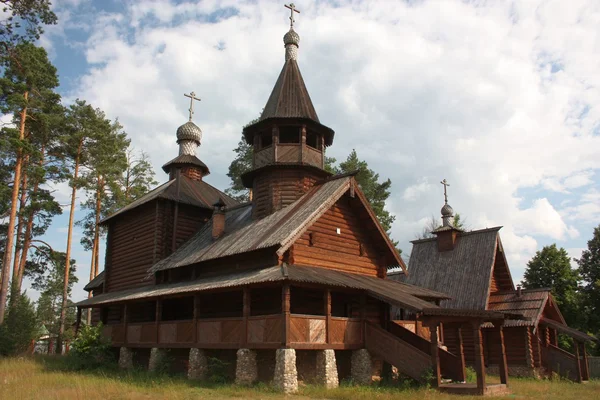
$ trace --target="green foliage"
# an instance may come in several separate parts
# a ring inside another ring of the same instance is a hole
[[[580,259],[575,260],[579,267],[579,272],[584,283],[581,288],[583,309],[581,315],[586,317],[585,325],[589,331],[594,332],[597,337],[600,333],[600,225],[594,229],[592,239],[588,241],[586,250],[584,250]]]
[[[50,0],[2,0],[2,7],[3,17],[0,23],[0,55],[6,55],[12,48],[15,44],[37,40],[43,32],[42,24],[49,25],[56,24],[57,18],[51,7],[52,4]]]
[[[79,332],[78,336],[73,340],[69,354],[69,364],[71,368],[76,370],[95,369],[108,366],[111,363],[115,362],[113,354],[111,352],[111,347],[110,343],[102,334],[103,325],[100,323],[96,326],[83,325]]]
[[[209,382],[217,384],[221,384],[226,383],[229,379],[227,371],[229,366],[229,363],[215,357],[208,357],[208,378]]]
[[[470,366],[469,366],[465,368],[466,376],[466,382],[469,383],[476,383],[477,381],[477,374],[474,368]]]
[[[242,138],[234,150],[235,156],[229,167],[227,175],[232,181],[231,186],[225,190],[226,193],[237,200],[244,202],[249,200],[249,193],[247,188],[242,184],[241,177],[244,173],[251,170],[253,161],[253,152],[252,145],[248,144],[242,136]]]
[[[564,248],[557,248],[556,244],[542,247],[528,263],[524,273],[523,285],[526,289],[545,288],[551,288],[557,303],[568,325],[576,325],[579,318],[578,312],[579,296],[577,292],[579,276],[577,271],[571,268],[570,258],[567,252]]]
[[[25,294],[13,294],[10,299],[5,321],[0,327],[0,355],[8,356],[21,354],[27,351],[33,340],[37,339],[39,331],[35,312],[33,304]]]

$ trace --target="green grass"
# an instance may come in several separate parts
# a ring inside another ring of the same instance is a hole
[[[295,399],[350,399],[367,400],[378,399],[385,400],[390,399],[423,400],[460,399],[460,397],[441,394],[433,390],[424,388],[371,386],[361,387],[344,385],[334,390],[328,390],[315,386],[303,386],[298,395],[284,396],[274,391],[267,385],[261,384],[251,388],[245,388],[232,385],[214,385],[191,382],[184,378],[150,374],[144,371],[122,372],[113,369],[89,372],[69,372],[63,358],[57,357],[0,359],[0,399],[99,399],[103,400],[116,399],[227,399],[235,398],[272,399],[286,398]],[[539,381],[523,379],[511,379],[509,383],[513,394],[505,398],[530,399],[569,400],[600,399],[600,381],[593,381],[587,384],[578,384],[565,381]]]

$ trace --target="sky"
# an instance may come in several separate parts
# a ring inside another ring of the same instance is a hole
[[[520,280],[528,260],[543,246],[556,243],[578,258],[600,220],[600,7],[599,1],[484,1],[433,0],[377,1],[298,1],[295,28],[300,36],[298,63],[321,122],[335,130],[335,141],[326,153],[342,161],[354,149],[382,179],[391,178],[393,188],[386,208],[397,217],[390,233],[408,257],[412,241],[431,217],[439,218],[444,199],[441,180],[447,178],[449,202],[465,221],[469,230],[503,225],[500,234],[515,281]],[[182,94],[193,91],[203,100],[195,106],[194,120],[204,133],[198,155],[212,170],[206,181],[223,190],[231,184],[226,174],[244,125],[260,115],[284,62],[283,36],[289,28],[289,12],[280,1],[54,0],[59,25],[48,27],[41,41],[59,71],[63,101],[68,105],[79,97],[104,110],[110,119],[118,118],[132,140],[134,148],[149,154],[159,183],[168,179],[159,166],[177,155],[176,128],[187,121],[189,102]],[[74,289],[74,300],[87,297],[82,288],[88,282],[90,255],[81,248],[77,229],[73,251],[79,280]],[[67,212],[55,220],[45,237],[57,251],[66,248]],[[61,204],[68,204],[68,188],[65,183],[54,188]]]

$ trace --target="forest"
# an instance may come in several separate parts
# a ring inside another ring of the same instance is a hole
[[[102,218],[146,193],[156,183],[150,160],[144,152],[133,148],[126,132],[117,119],[110,120],[102,110],[81,99],[65,105],[58,91],[59,86],[58,71],[50,61],[46,50],[36,44],[43,32],[43,26],[58,23],[48,0],[24,1],[3,1],[4,11],[10,16],[0,24],[0,60],[2,74],[0,78],[0,110],[3,114],[0,141],[0,354],[20,353],[43,328],[45,334],[57,337],[57,348],[72,335],[71,326],[74,320],[74,309],[69,307],[72,288],[77,279],[75,272],[79,267],[71,254],[76,225],[82,231],[81,246],[92,254],[89,275],[91,280],[99,273],[100,243],[104,233],[99,223]],[[42,239],[55,217],[64,213],[68,215],[65,243],[61,248],[54,248]],[[57,199],[57,188],[66,183],[69,189],[69,203],[61,204]],[[24,279],[41,295],[34,305],[24,290]],[[75,219],[75,208],[85,211],[84,218]]]

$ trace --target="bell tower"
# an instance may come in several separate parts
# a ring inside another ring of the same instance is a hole
[[[309,190],[316,182],[330,175],[324,169],[325,149],[333,143],[334,131],[320,122],[307,90],[298,66],[297,60],[300,37],[294,30],[294,13],[299,13],[293,3],[285,6],[291,11],[290,28],[283,38],[285,49],[285,63],[261,115],[257,122],[244,128],[243,135],[246,141],[253,146],[253,169],[241,176],[245,187],[253,189],[253,214],[255,218],[262,218],[292,203]]]

